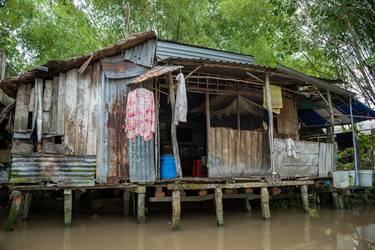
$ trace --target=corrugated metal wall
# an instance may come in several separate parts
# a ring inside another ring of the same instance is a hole
[[[128,90],[127,84],[130,82],[131,78],[125,79],[108,79],[103,76],[102,88],[101,92],[99,124],[100,131],[99,136],[98,158],[97,179],[99,183],[116,183],[127,178],[129,172],[127,156],[128,142],[125,132],[125,126],[126,106]]]
[[[135,47],[128,49],[124,52],[124,59],[132,62],[136,64],[151,68],[153,65],[155,56],[156,44],[156,40],[150,40],[148,41]]]
[[[144,141],[143,138],[138,136],[134,141],[129,140],[129,152],[128,156],[129,160],[130,176],[130,182],[152,182],[156,180],[156,176],[154,152],[154,138],[149,141]]]
[[[208,138],[209,142],[208,149],[208,177],[247,177],[257,175],[265,175],[269,167],[268,145],[267,134],[256,131],[242,131],[226,128],[210,128],[208,132]]]
[[[332,143],[320,143],[319,158],[319,164],[318,175],[321,177],[327,177],[329,172],[332,173],[336,170],[336,156],[337,152],[336,145]]]
[[[75,156],[53,155],[39,155],[27,156],[13,155],[12,160],[12,165],[10,179],[10,183],[26,183],[51,182],[55,183],[59,186],[68,186],[72,185],[79,186],[92,186],[95,182],[95,176],[96,156]]]

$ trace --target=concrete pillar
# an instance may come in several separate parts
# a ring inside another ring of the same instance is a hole
[[[138,186],[136,190],[137,194],[137,221],[142,224],[145,223],[145,205],[146,187],[144,186]]]

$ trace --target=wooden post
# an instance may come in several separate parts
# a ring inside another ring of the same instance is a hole
[[[251,212],[252,210],[252,208],[250,202],[248,198],[245,198],[244,201],[244,205],[247,212]]]
[[[13,191],[11,195],[12,203],[10,211],[7,219],[4,225],[4,230],[7,231],[12,231],[15,229],[18,219],[19,216],[22,199],[22,196],[20,191]]]
[[[182,172],[179,154],[179,151],[177,139],[177,127],[174,123],[175,109],[175,97],[173,81],[172,74],[168,73],[169,89],[169,94],[171,105],[172,114],[171,125],[171,138],[172,142],[173,154],[175,159],[176,167],[176,173],[177,177],[182,177]]]
[[[64,225],[67,226],[71,226],[72,222],[72,190],[65,189],[64,192]]]
[[[339,201],[338,193],[336,192],[332,192],[333,208],[338,209],[340,208]]]
[[[222,226],[224,225],[223,210],[222,196],[222,192],[221,188],[216,188],[215,191],[215,198],[216,214],[216,218],[217,224],[218,226]]]
[[[128,190],[124,190],[123,193],[123,212],[124,216],[128,216],[130,213],[130,192]]]
[[[210,93],[206,92],[205,97],[205,104],[206,122],[206,144],[207,160],[206,164],[208,173],[207,173],[209,177],[210,175],[210,170],[208,162],[209,160],[209,152],[210,138],[209,134],[210,128],[210,99],[209,94]],[[206,86],[208,92],[208,82]],[[206,80],[208,81],[208,79]]]
[[[262,218],[266,220],[269,220],[271,218],[269,204],[269,195],[267,187],[262,187],[261,190],[261,202]]]
[[[75,212],[79,214],[80,212],[81,195],[81,191],[80,190],[76,190],[74,193],[74,206]]]
[[[172,193],[172,230],[179,230],[180,228],[181,207],[180,198],[180,190],[173,190]]]
[[[299,188],[301,189],[301,193],[303,208],[305,213],[309,213],[309,204],[308,193],[308,189],[307,185],[303,185]]]
[[[22,220],[27,220],[28,218],[30,206],[32,198],[32,193],[30,192],[26,192],[25,197],[23,209],[22,214]]]
[[[272,101],[270,89],[269,77],[269,73],[266,73],[266,78],[265,80],[266,86],[267,106],[269,123],[268,132],[269,138],[270,158],[270,165],[272,174],[274,171],[275,173],[274,164],[274,154],[273,149],[274,151],[273,138],[273,120]],[[268,195],[268,190],[267,193]]]
[[[236,97],[236,106],[237,122],[237,129],[239,132],[241,128],[240,127],[240,117],[239,102],[239,94],[237,94]],[[236,85],[236,87],[237,93],[239,89],[238,84],[237,82]]]
[[[137,193],[137,219],[138,223],[142,224],[145,223],[145,199],[146,187],[144,186],[138,186],[136,191]]]
[[[334,143],[335,141],[334,124],[334,115],[332,102],[331,95],[329,90],[327,90],[327,99],[329,107],[330,115],[330,120],[329,133],[329,141],[330,143]]]
[[[375,129],[372,129],[371,132],[372,145],[371,150],[371,158],[370,156],[371,162],[371,166],[374,171],[375,169]]]

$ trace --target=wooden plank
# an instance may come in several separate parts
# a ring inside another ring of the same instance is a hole
[[[57,113],[56,130],[56,134],[59,135],[64,135],[64,118],[65,102],[66,82],[66,74],[64,73],[60,73],[59,76],[58,90]]]
[[[52,82],[51,102],[50,113],[50,117],[49,123],[50,125],[48,134],[55,135],[57,134],[57,126],[58,106],[59,78],[58,76],[54,76]]]
[[[46,80],[44,85],[43,100],[42,107],[43,111],[42,116],[42,121],[43,125],[42,126],[43,129],[42,130],[43,134],[47,134],[49,133],[50,123],[50,111],[51,107],[52,87],[52,80]]]
[[[29,112],[33,112],[34,111],[34,107],[35,103],[34,104],[35,95],[34,90],[35,92],[35,87],[32,87],[31,90],[29,104]]]
[[[76,68],[67,72],[66,79],[65,98],[64,121],[65,126],[64,127],[64,144],[66,150],[66,154],[74,154],[76,120],[77,89],[78,81],[78,73]]]
[[[15,112],[14,125],[14,132],[26,132],[27,130],[29,111],[30,100],[31,90],[31,84],[27,84],[19,86],[17,93],[16,104]]]
[[[77,90],[77,99],[75,127],[75,132],[74,155],[82,155],[86,154],[87,144],[88,127],[88,123],[90,100],[90,90],[89,92],[91,82],[92,66],[88,66],[83,74],[79,75]]]
[[[287,98],[283,98],[283,107],[280,111],[280,113],[277,117],[277,125],[278,133],[279,133],[298,141],[299,139],[299,130],[298,117],[296,104],[294,100],[292,99]]]
[[[99,62],[98,62],[93,65],[92,78],[89,88],[90,96],[89,104],[88,121],[88,129],[87,142],[86,155],[97,155],[98,131],[98,125],[99,103],[100,90],[101,86],[100,84],[101,82],[101,66]]]
[[[40,144],[42,143],[42,139],[43,113],[43,87],[43,79],[35,79],[35,89],[34,94],[35,92],[34,105],[34,110],[36,123],[37,139],[37,143]]]

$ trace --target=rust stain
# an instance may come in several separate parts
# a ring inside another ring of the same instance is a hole
[[[127,159],[128,147],[127,139],[125,130],[126,104],[126,94],[123,93],[122,94],[117,85],[117,95],[114,103],[105,108],[108,110],[108,121],[107,125],[108,131],[108,144],[110,155],[110,167],[107,180],[110,183],[116,183],[128,177],[129,167]]]

